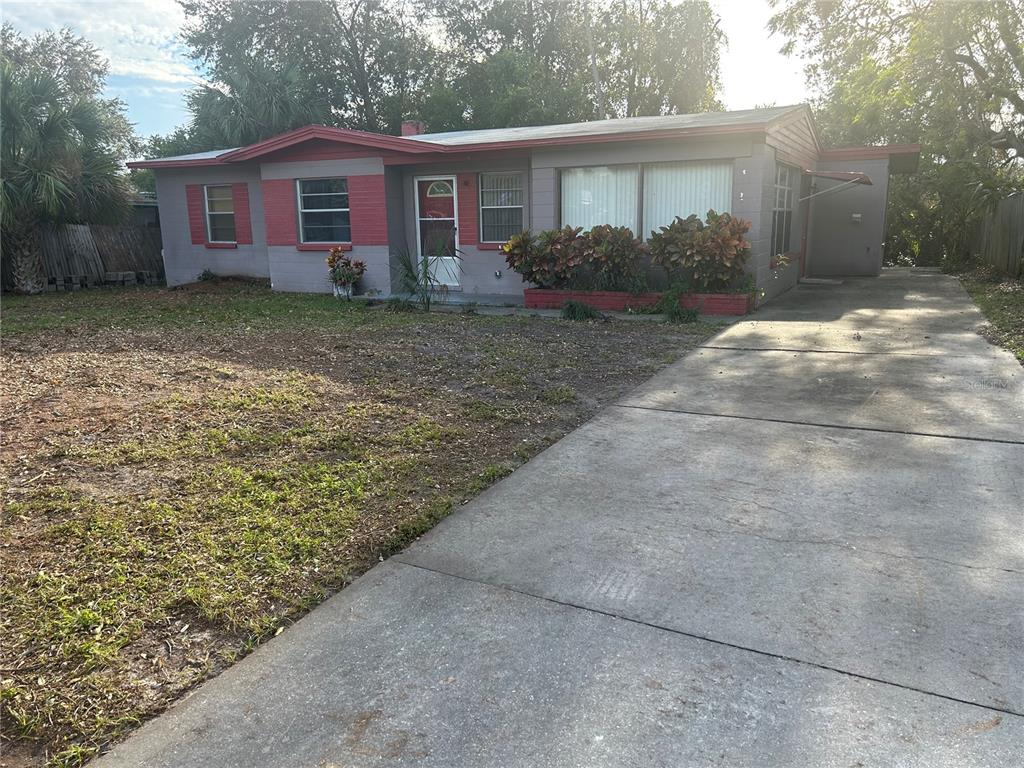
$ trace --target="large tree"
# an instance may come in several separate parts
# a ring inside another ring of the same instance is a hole
[[[134,135],[120,100],[100,97],[106,74],[106,63],[91,44],[66,29],[25,39],[7,24],[0,29],[0,220],[6,284],[26,293],[42,290],[45,280],[38,240],[38,227],[47,222],[116,222],[127,212],[129,188],[121,166],[126,154],[136,150]]]
[[[597,30],[599,71],[603,74],[609,114],[620,117],[709,111],[722,108],[717,96],[720,89],[719,54],[726,41],[718,20],[707,2],[672,3],[665,0],[617,0],[608,4],[601,14]]]
[[[201,87],[188,98],[193,119],[188,129],[150,144],[151,152],[188,138],[190,151],[239,144],[243,138],[283,131],[308,116],[289,108],[278,110],[289,119],[262,121],[270,90],[286,102],[327,105],[318,117],[327,124],[397,134],[403,119],[422,118],[433,131],[569,122],[608,117],[708,110],[717,107],[719,50],[725,39],[706,0],[672,3],[667,0],[310,0],[301,3],[273,0],[257,4],[225,0],[180,0],[191,21],[183,34],[195,56],[205,64],[215,85]],[[249,75],[256,70],[266,73],[290,73],[290,83],[248,90],[240,80],[266,81]]]
[[[889,255],[930,263],[960,261],[968,257],[972,230],[988,201],[1015,186],[1021,188],[1021,164],[1024,153],[1024,0],[978,3],[953,3],[936,0],[858,0],[854,2],[813,2],[809,0],[781,0],[770,26],[787,39],[785,50],[805,57],[808,80],[817,95],[817,118],[829,143],[922,142],[922,161],[919,173],[909,178],[894,178],[891,193]]]
[[[196,56],[209,68],[212,81],[224,81],[260,66],[272,66],[282,72],[295,70],[301,74],[304,90],[313,98],[330,106],[330,122],[368,131],[397,133],[410,99],[414,98],[431,75],[433,46],[423,28],[423,16],[408,0],[307,0],[303,2],[272,0],[256,3],[227,0],[182,0],[181,4],[191,20],[182,34]]]

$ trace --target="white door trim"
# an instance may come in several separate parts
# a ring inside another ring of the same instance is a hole
[[[417,246],[416,251],[417,259],[421,261],[423,257],[422,246],[421,219],[419,185],[420,181],[435,181],[442,180],[451,182],[453,194],[453,215],[452,220],[456,253],[459,253],[458,208],[458,199],[457,176],[453,174],[442,174],[438,175],[413,176],[414,186],[415,226],[416,242]],[[456,276],[457,282],[450,286],[454,288],[462,287],[456,258],[455,268],[450,270],[451,274]],[[449,219],[433,219],[444,221]]]

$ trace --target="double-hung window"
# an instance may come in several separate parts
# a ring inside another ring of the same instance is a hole
[[[490,173],[480,175],[480,211],[481,243],[502,243],[523,230],[523,175],[519,173]]]
[[[772,221],[772,234],[771,239],[772,247],[771,256],[784,254],[791,250],[790,245],[794,203],[794,185],[799,177],[797,171],[789,166],[778,164],[776,168],[776,173]]]
[[[236,236],[233,191],[232,185],[207,185],[205,189],[205,197],[207,228],[207,238],[209,243],[236,243]]]
[[[300,242],[305,243],[351,243],[350,211],[347,178],[321,178],[319,179],[297,179],[297,188],[299,208]]]

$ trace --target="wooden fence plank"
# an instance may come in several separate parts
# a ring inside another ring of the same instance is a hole
[[[1024,276],[1024,193],[1018,192],[1000,201],[993,212],[984,218],[980,224],[976,233],[974,250],[983,261],[1008,274],[1017,277]]]

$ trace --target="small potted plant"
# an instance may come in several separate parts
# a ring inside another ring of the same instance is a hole
[[[335,297],[350,299],[356,285],[366,271],[366,265],[363,261],[351,259],[341,248],[332,248],[326,261],[329,271],[329,278],[332,284]]]

